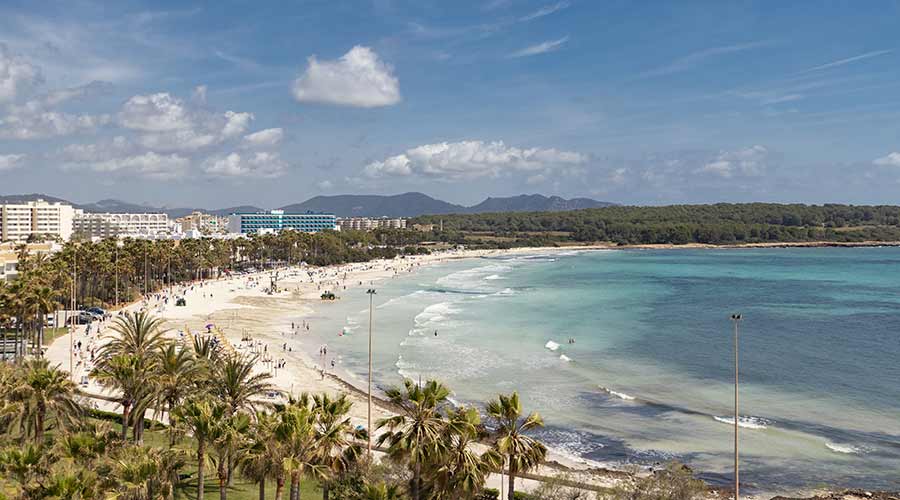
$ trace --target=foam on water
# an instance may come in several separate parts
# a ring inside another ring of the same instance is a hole
[[[761,417],[751,416],[740,416],[738,423],[738,426],[742,428],[762,430],[760,429],[766,429],[773,423],[772,421]],[[717,421],[725,424],[734,425],[734,417],[714,416],[713,418]]]
[[[633,401],[636,399],[635,397],[622,392],[618,392],[602,386],[600,386],[600,390],[611,396],[627,401]]]
[[[855,446],[846,444],[839,444],[830,442],[826,442],[825,446],[830,450],[837,453],[846,454],[859,454],[863,451],[861,449]]]

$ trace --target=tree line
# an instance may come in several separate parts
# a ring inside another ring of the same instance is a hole
[[[18,356],[37,349],[43,344],[44,317],[59,309],[67,309],[74,295],[77,308],[96,306],[113,307],[177,283],[218,277],[227,272],[250,268],[261,269],[304,262],[313,265],[332,265],[428,252],[416,245],[418,238],[410,238],[397,231],[329,231],[313,234],[287,230],[277,234],[251,235],[245,238],[227,239],[204,238],[180,240],[106,239],[98,241],[72,241],[64,244],[61,251],[51,254],[31,254],[23,244],[18,255],[18,278],[10,284],[0,282],[0,331],[4,339],[11,331]]]
[[[511,237],[526,244],[544,244],[562,241],[595,242],[605,241],[621,244],[685,244],[690,243],[727,244],[771,242],[833,241],[837,242],[880,241],[900,241],[900,206],[861,206],[832,204],[816,205],[756,203],[740,204],[721,204],[707,205],[679,205],[654,207],[620,206],[557,212],[498,213],[428,216],[417,217],[409,224],[436,224],[442,221],[447,234],[462,233]]]

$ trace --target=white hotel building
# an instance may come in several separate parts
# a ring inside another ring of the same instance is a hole
[[[50,203],[43,200],[38,200],[17,204],[0,204],[0,241],[25,242],[31,235],[46,235],[57,236],[65,242],[71,237],[73,230],[73,221],[76,215],[76,209],[69,205],[60,203]]]
[[[77,209],[73,222],[73,232],[86,237],[95,238],[106,238],[118,236],[139,237],[152,237],[171,234],[172,227],[166,213],[86,213]]]

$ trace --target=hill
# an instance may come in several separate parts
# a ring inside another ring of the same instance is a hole
[[[562,211],[613,206],[614,204],[586,198],[574,198],[569,200],[556,196],[547,197],[540,194],[524,195],[496,198],[490,197],[482,202],[467,209],[467,213],[510,212],[529,212]]]
[[[352,195],[318,196],[301,203],[293,204],[281,207],[284,211],[297,212],[304,212],[308,211],[333,213],[340,217],[372,217],[377,216],[398,217],[431,214],[465,213],[466,207],[445,202],[417,192],[412,192],[390,196],[374,195]]]

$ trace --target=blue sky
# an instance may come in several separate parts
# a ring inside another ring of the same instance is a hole
[[[486,197],[536,192],[637,204],[733,201],[895,203],[900,181],[900,37],[896,30],[899,2],[653,2],[573,0],[227,2],[4,2],[0,7],[0,193],[42,192],[81,202],[111,197],[160,205],[218,207],[248,203],[272,208],[319,194],[423,192],[455,202],[474,203]]]

